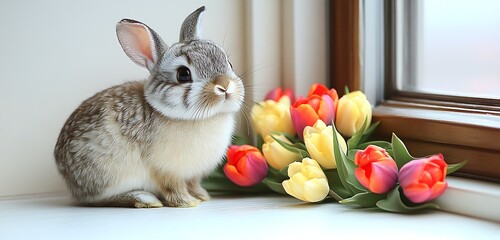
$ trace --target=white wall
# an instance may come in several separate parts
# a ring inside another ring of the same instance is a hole
[[[125,81],[147,78],[148,72],[132,63],[122,51],[115,36],[115,25],[121,18],[130,18],[142,21],[159,33],[168,45],[177,41],[180,25],[187,15],[204,4],[207,8],[203,24],[203,35],[225,47],[237,73],[246,73],[244,77],[251,100],[259,101],[269,89],[281,85],[294,88],[299,94],[305,94],[309,85],[315,82],[326,82],[326,57],[327,47],[325,42],[326,0],[169,0],[145,1],[116,0],[100,1],[96,0],[80,1],[48,0],[43,1],[7,0],[0,3],[0,196],[7,196],[65,191],[65,186],[56,169],[52,152],[60,130],[68,116],[84,100],[98,91]],[[246,120],[242,118],[240,131],[246,133],[252,130],[244,125]],[[283,63],[288,57],[293,57],[292,61]]]

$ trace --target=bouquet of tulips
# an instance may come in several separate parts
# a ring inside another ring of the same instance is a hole
[[[228,148],[226,162],[203,183],[204,187],[212,191],[259,193],[271,191],[292,196],[305,202],[324,202],[327,198],[343,204],[351,204],[367,208],[377,208],[392,212],[410,212],[425,208],[439,208],[436,204],[430,201],[440,196],[447,188],[446,176],[462,167],[465,163],[447,164],[441,154],[418,158],[412,157],[401,140],[394,133],[391,141],[373,141],[369,138],[379,123],[372,123],[372,106],[362,91],[347,92],[339,99],[337,91],[315,83],[310,89],[307,96],[295,99],[293,91],[276,88],[267,94],[264,101],[255,105],[252,109],[251,119],[253,128],[257,136],[257,144],[252,145],[243,137],[235,137],[234,145]]]

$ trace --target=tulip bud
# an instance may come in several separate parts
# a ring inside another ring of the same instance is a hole
[[[372,111],[370,103],[367,99],[364,93],[360,91],[354,91],[343,96],[338,102],[337,114],[336,116],[335,123],[336,127],[340,133],[344,136],[349,137],[353,136],[357,131],[366,130],[369,126],[371,121],[372,115]],[[367,121],[366,127],[365,129],[361,129],[365,121]]]
[[[278,87],[268,92],[265,97],[264,100],[272,100],[278,102],[281,98],[282,97],[287,96],[292,104],[295,100],[295,96],[293,91],[289,89],[285,89],[284,91],[281,87]]]
[[[295,102],[290,108],[290,113],[294,129],[301,139],[303,139],[303,131],[306,126],[313,126],[319,118],[326,123],[331,123],[334,118],[335,114],[334,110],[336,105],[329,95],[312,95],[305,99],[300,99]]]
[[[445,180],[447,169],[447,165],[442,155],[438,154],[425,158],[411,161],[406,164],[400,169],[399,182],[405,196],[411,201],[415,203],[420,203],[432,200],[443,194],[447,187],[447,183]]]
[[[264,157],[257,148],[249,145],[245,145],[239,146],[233,145],[228,148],[227,154],[227,162],[223,169],[226,176],[232,181],[236,184],[242,186],[251,186],[261,182],[267,175],[268,167]]]
[[[307,150],[311,157],[317,161],[323,168],[328,169],[332,169],[336,168],[336,163],[334,155],[333,146],[333,130],[332,125],[328,126],[321,120],[319,118],[313,127],[307,126],[304,130],[304,142],[306,146]],[[337,132],[336,136],[342,151],[347,154],[347,146],[345,141],[343,137]]]
[[[374,145],[370,145],[364,150],[360,150],[356,153],[354,161],[358,168],[355,169],[355,176],[360,183],[371,192],[379,194],[387,192],[395,186],[398,176],[398,170],[395,162],[383,148]]]
[[[274,139],[271,135],[267,135],[264,139],[264,143],[262,146],[262,151],[268,164],[273,168],[277,170],[280,170],[286,167],[291,163],[296,161],[300,161],[303,157],[298,153],[289,151],[282,146],[276,141]],[[285,136],[281,135],[272,135],[283,142],[290,143],[290,142]]]
[[[252,125],[254,128],[256,133],[264,137],[268,135],[274,131],[287,133],[291,135],[295,135],[295,131],[293,127],[289,109],[290,105],[290,101],[288,97],[282,97],[278,102],[271,100],[267,100],[259,104],[256,104],[252,109]]]
[[[295,162],[290,164],[288,170],[288,176],[291,178],[282,182],[282,185],[288,194],[300,200],[307,202],[318,202],[326,198],[329,192],[329,187],[327,179],[319,164],[314,160],[309,158],[305,158],[300,162]]]
[[[321,95],[326,95],[330,96],[332,100],[336,103],[339,100],[338,95],[336,90],[332,88],[333,89],[328,89],[327,87],[321,84],[313,84],[310,89],[307,96],[316,95],[323,96]]]

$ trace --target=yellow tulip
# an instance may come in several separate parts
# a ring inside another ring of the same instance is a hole
[[[262,151],[264,155],[266,160],[271,167],[277,170],[281,170],[293,162],[301,160],[302,156],[298,153],[292,152],[286,149],[282,146],[269,135],[264,138],[264,143],[262,146]],[[287,143],[291,143],[285,136],[281,135],[273,135],[273,136],[282,141]]]
[[[365,129],[369,127],[371,121],[372,115],[372,111],[370,102],[366,98],[365,94],[360,91],[355,91],[345,95],[339,100],[335,122],[336,127],[341,134],[347,137],[353,136],[356,132],[360,131],[366,119],[367,123]]]
[[[282,185],[288,194],[300,200],[307,202],[318,202],[323,200],[329,194],[329,187],[327,179],[319,164],[314,160],[309,158],[305,158],[300,162],[295,162],[290,164],[288,170],[288,176],[291,178],[282,182]]]
[[[328,126],[320,119],[316,121],[313,127],[308,126],[304,130],[304,140],[307,150],[311,157],[317,161],[323,168],[328,169],[332,169],[336,168],[336,165],[333,148],[333,130],[332,125]],[[347,151],[347,146],[345,141],[343,137],[337,132],[337,139],[342,150],[345,154]]]
[[[290,99],[287,97],[282,97],[278,102],[271,100],[267,100],[259,104],[256,104],[252,109],[252,124],[257,134],[262,135],[260,136],[264,137],[268,135],[274,131],[283,132],[287,133],[291,135],[295,135],[295,131],[293,127],[290,115]]]

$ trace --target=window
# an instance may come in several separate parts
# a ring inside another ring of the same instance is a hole
[[[429,0],[395,1],[331,1],[332,55],[332,71],[347,71],[342,75],[332,72],[332,85],[339,90],[347,85],[352,89],[360,88],[376,96],[371,99],[376,105],[373,118],[381,121],[376,137],[389,139],[393,131],[403,139],[414,156],[423,156],[438,152],[443,153],[447,161],[451,163],[468,160],[468,164],[457,174],[496,182],[500,182],[500,144],[497,138],[500,137],[500,54],[494,54],[500,50],[500,32],[499,19],[488,4],[499,4],[494,1],[450,1],[444,5],[442,1]],[[476,13],[463,16],[461,13],[465,8]],[[448,43],[453,38],[460,38],[460,42]],[[468,59],[457,59],[460,54],[464,55]],[[486,85],[488,91],[477,89]],[[464,44],[476,41],[472,46]],[[471,60],[472,56],[480,57],[476,60]],[[487,16],[498,19],[486,20]],[[340,12],[342,17],[334,15]],[[359,47],[350,47],[349,43]],[[343,59],[344,65],[338,64]],[[347,78],[339,81],[339,77]]]
[[[496,13],[500,6],[500,2],[493,0],[485,0],[475,1],[472,5],[470,0],[421,0],[415,1],[396,2],[396,46],[398,59],[405,56],[406,64],[400,64],[407,68],[402,70],[403,76],[398,75],[396,89],[405,91],[458,96],[500,99],[500,43],[500,16]],[[407,55],[403,56],[406,51]]]

